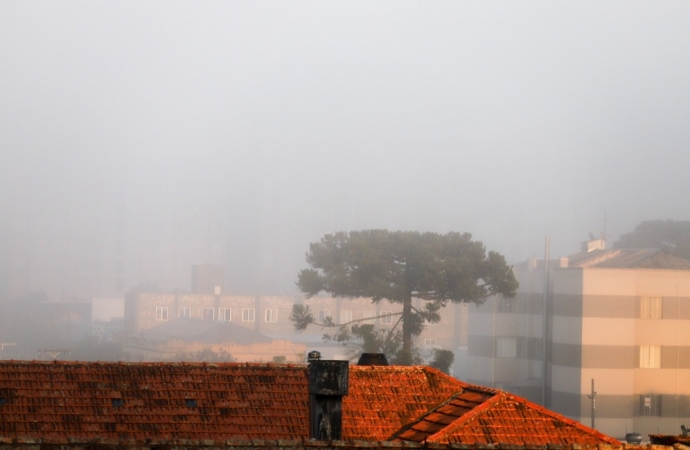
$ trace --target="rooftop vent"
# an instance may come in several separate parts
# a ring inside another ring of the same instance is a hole
[[[319,351],[309,352],[309,367],[308,374],[310,430],[310,439],[325,440],[342,440],[342,397],[348,393],[348,361],[337,361],[321,360]]]
[[[356,365],[363,366],[388,366],[389,364],[386,357],[384,353],[362,353]]]

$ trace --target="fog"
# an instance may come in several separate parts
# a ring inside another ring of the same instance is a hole
[[[576,252],[589,233],[605,232],[611,241],[647,219],[689,220],[690,162],[690,8],[689,2],[336,2],[40,2],[4,1],[0,3],[0,247],[2,294],[10,296],[42,291],[52,300],[120,295],[135,285],[164,290],[189,289],[190,264],[211,262],[226,265],[226,292],[285,295],[296,292],[294,282],[310,243],[334,231],[373,228],[470,233],[513,263],[544,251],[544,236],[550,235],[554,257]]]

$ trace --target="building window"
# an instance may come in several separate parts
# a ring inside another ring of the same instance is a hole
[[[380,318],[380,324],[389,325],[387,324],[392,324],[392,315],[391,317],[392,312],[390,311],[381,311]]]
[[[517,357],[517,338],[513,337],[496,337],[496,357],[509,358],[513,358]]]
[[[375,324],[376,322],[376,313],[375,311],[365,310],[363,313],[364,323],[367,324]]]
[[[277,322],[277,309],[266,309],[265,312],[265,322],[269,322],[273,323]]]
[[[654,297],[646,296],[641,298],[641,302],[640,303],[641,307],[640,316],[641,319],[662,319],[662,297]]]
[[[639,402],[639,416],[661,416],[661,395],[645,394],[647,395],[640,395]]]
[[[190,307],[178,307],[178,317],[181,318],[187,318],[191,317],[191,311]]]
[[[242,311],[242,322],[254,322],[255,320],[255,312],[254,308],[243,308]]]
[[[350,310],[341,310],[340,313],[340,323],[341,325],[346,324],[350,322],[352,322],[352,311]]]
[[[168,319],[168,308],[166,307],[156,307],[156,320],[159,321],[167,321]]]
[[[214,320],[214,308],[202,308],[202,319],[205,320]]]
[[[326,323],[329,319],[330,321],[330,311],[328,310],[319,310],[318,313],[318,322],[321,324]]]
[[[661,368],[661,346],[657,345],[640,345],[640,368]]]
[[[437,344],[437,340],[435,339],[425,339],[424,341],[424,345],[427,346],[436,346]]]
[[[231,308],[219,308],[219,318],[218,316],[219,321],[231,322]]]

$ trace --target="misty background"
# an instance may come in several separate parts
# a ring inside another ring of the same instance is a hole
[[[227,292],[239,294],[291,294],[309,244],[327,233],[370,228],[470,233],[513,263],[544,252],[544,236],[550,234],[553,257],[575,253],[589,232],[607,234],[610,243],[645,219],[690,220],[690,155],[690,2],[336,2],[85,2],[0,2],[0,285],[4,297],[42,291],[53,301],[88,296],[118,296],[135,286],[162,290],[189,289],[191,264],[225,264]]]

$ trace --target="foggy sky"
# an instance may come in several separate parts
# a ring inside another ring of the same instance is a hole
[[[306,2],[137,2],[0,1],[0,205],[2,212],[3,248],[9,248],[14,222],[30,223],[34,258],[45,259],[46,274],[60,265],[61,249],[44,254],[44,247],[90,235],[101,236],[115,222],[126,228],[129,262],[148,252],[150,242],[163,239],[160,259],[186,275],[191,263],[216,262],[227,265],[229,291],[291,291],[309,244],[329,232],[370,228],[470,233],[513,263],[543,252],[544,235],[551,235],[553,257],[574,253],[591,232],[606,231],[611,242],[646,219],[690,220],[690,17],[689,2]],[[135,279],[138,270],[156,271],[146,264],[125,269]],[[36,275],[33,287],[40,289],[43,275]],[[188,287],[188,279],[180,276],[179,287]]]

